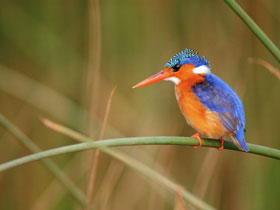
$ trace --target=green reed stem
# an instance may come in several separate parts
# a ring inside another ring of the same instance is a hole
[[[52,160],[48,159],[42,159],[42,162],[50,171],[69,191],[72,195],[78,202],[84,206],[86,203],[86,198],[84,193],[78,188],[75,185],[63,172]],[[31,151],[34,153],[38,153],[42,151],[41,150],[37,145],[33,143],[31,139],[30,139],[14,125],[6,118],[2,115],[0,113],[0,124],[1,124],[13,134],[17,139],[18,140]]]
[[[241,19],[248,27],[258,38],[263,44],[280,63],[280,51],[277,47],[270,39],[261,29],[254,21],[240,6],[235,0],[224,0],[231,8]]]
[[[177,145],[190,146],[199,145],[196,139],[188,137],[136,137],[126,138],[110,139],[99,141],[93,141],[86,136],[63,126],[44,119],[43,121],[46,125],[60,133],[83,142],[77,144],[55,148],[20,158],[1,164],[0,165],[0,171],[2,171],[27,163],[56,155],[98,148],[104,152],[122,161],[147,176],[151,179],[159,182],[164,186],[174,191],[180,186],[172,182],[155,171],[144,165],[140,162],[126,155],[107,147],[120,146],[143,145]],[[266,147],[258,145],[248,144],[249,148],[249,153],[265,156],[276,159],[280,159],[280,150]],[[212,207],[195,197],[187,191],[183,191],[182,196],[191,203],[201,209],[214,209]],[[202,143],[203,147],[220,147],[220,141],[213,139],[202,139]],[[227,149],[240,151],[231,141],[224,141],[224,148]]]
[[[3,171],[27,163],[45,158],[67,153],[80,151],[87,150],[95,148],[100,148],[102,151],[102,147],[126,146],[139,145],[173,145],[194,146],[198,146],[197,140],[189,137],[166,137],[133,137],[129,138],[109,139],[96,142],[90,142],[80,143],[72,145],[60,147],[40,152],[20,158],[0,164],[0,171]],[[280,159],[280,150],[258,145],[248,144],[249,149],[250,151],[248,153],[264,156],[276,159]],[[220,141],[212,139],[202,139],[202,147],[212,147],[216,148],[220,146]],[[224,143],[224,149],[235,150],[241,152],[232,142],[226,141]]]
[[[109,146],[130,145],[129,141],[135,144],[142,144],[141,140],[145,142],[145,141],[149,139],[143,138],[131,138],[100,141],[94,142],[87,137],[75,131],[61,125],[52,122],[46,119],[42,119],[43,123],[47,126],[53,129],[58,132],[77,140],[81,141],[86,143],[81,143],[74,145],[67,146],[54,149],[43,152],[35,153],[38,155],[31,155],[8,162],[0,165],[0,171],[3,171],[21,164],[36,160],[42,159],[48,157],[60,154],[64,154],[68,152],[80,151],[92,148],[97,148],[123,162],[129,166],[140,172],[149,178],[149,179],[159,183],[170,190],[174,193],[180,190],[182,193],[182,197],[186,199],[191,204],[199,209],[214,210],[214,208],[193,195],[179,185],[173,182],[157,172],[145,165],[139,161],[119,151],[106,147],[104,146]]]
[[[157,182],[163,186],[171,190],[175,193],[179,191],[182,192],[182,197],[188,201],[188,202],[194,206],[199,209],[208,210],[214,210],[215,208],[206,203],[195,196],[191,193],[172,181],[162,175],[139,161],[119,151],[111,149],[112,148],[103,148],[102,151],[110,155],[126,164],[130,167],[138,171],[143,174],[147,177],[153,182]]]

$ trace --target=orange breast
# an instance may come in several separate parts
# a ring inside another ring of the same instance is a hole
[[[217,112],[211,112],[208,108],[203,105],[198,97],[192,92],[191,85],[184,82],[180,82],[175,89],[178,102],[181,111],[188,123],[195,129],[202,134],[206,135],[207,137],[214,138],[218,138],[226,134],[226,130],[222,123],[219,119]]]

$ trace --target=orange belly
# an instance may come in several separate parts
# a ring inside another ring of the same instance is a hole
[[[191,91],[191,87],[183,87],[179,84],[175,88],[177,100],[181,111],[188,123],[189,124],[195,129],[202,134],[206,135],[207,137],[214,138],[219,138],[222,136],[227,134],[227,131],[220,120],[217,113],[215,112],[211,112],[208,108],[203,105],[198,97]],[[185,91],[180,91],[183,90]]]

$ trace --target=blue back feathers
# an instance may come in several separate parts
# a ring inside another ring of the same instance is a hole
[[[210,63],[206,60],[204,56],[200,57],[197,52],[192,51],[194,50],[188,49],[186,49],[177,54],[166,63],[164,67],[169,67],[171,68],[178,64],[181,65],[188,64],[186,63],[194,65],[196,67],[203,65],[207,65],[210,69]]]
[[[232,88],[228,85],[222,80],[218,77],[211,73],[205,74],[205,82],[199,83],[192,87],[193,92],[199,97],[202,103],[212,111],[217,112],[220,119],[227,130],[231,133],[233,137],[235,137],[241,146],[247,153],[248,147],[245,141],[244,136],[245,119],[243,107],[242,102]]]

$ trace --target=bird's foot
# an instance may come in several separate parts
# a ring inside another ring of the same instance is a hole
[[[195,149],[197,149],[197,148],[202,146],[202,141],[200,137],[200,133],[199,132],[195,134],[190,137],[197,139],[199,144],[199,146],[191,146]]]
[[[221,146],[218,148],[216,149],[220,151],[224,149],[223,143],[224,145],[224,140],[221,136],[220,140],[221,142]]]

